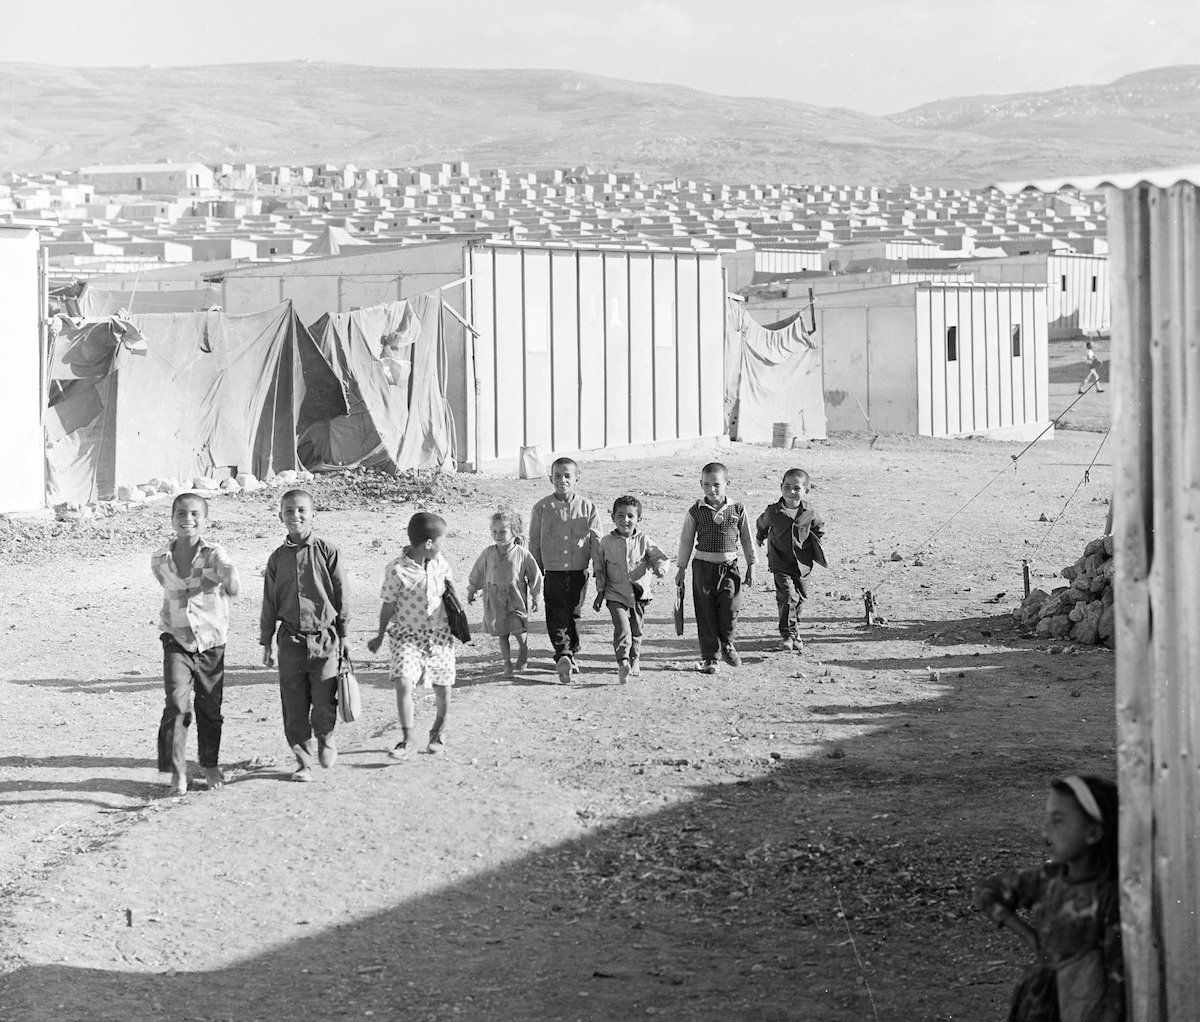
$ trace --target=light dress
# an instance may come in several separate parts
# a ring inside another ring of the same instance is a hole
[[[400,678],[427,688],[437,685],[452,686],[455,681],[455,656],[454,645],[442,599],[447,579],[451,576],[450,566],[441,553],[428,562],[415,561],[408,556],[406,552],[388,564],[381,590],[382,601],[395,605],[395,612],[387,627],[391,657],[389,673],[393,680]]]
[[[542,574],[532,554],[523,546],[513,542],[506,550],[494,544],[486,548],[480,555],[470,573],[468,587],[468,597],[477,592],[483,592],[483,614],[482,629],[486,634],[500,636],[527,632],[529,603],[538,599],[542,591]]]

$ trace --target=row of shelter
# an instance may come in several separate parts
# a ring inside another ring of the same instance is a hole
[[[523,447],[602,458],[666,452],[726,438],[769,442],[768,426],[785,421],[797,437],[821,438],[828,428],[893,430],[930,435],[1026,436],[1048,423],[1046,284],[932,278],[823,290],[815,300],[731,296],[722,251],[643,246],[524,243],[467,235],[421,245],[381,247],[312,259],[209,270],[199,279],[142,273],[137,293],[91,283],[75,296],[57,335],[45,337],[51,355],[5,377],[3,406],[14,437],[36,427],[53,480],[37,499],[108,499],[122,484],[141,484],[153,477],[267,475],[292,467],[337,468],[363,464],[397,470],[421,466],[496,471],[515,469]],[[25,267],[0,284],[5,315],[26,326],[8,341],[36,353],[39,310],[36,231],[10,226],[0,240]],[[243,378],[228,415],[218,386],[237,373]],[[177,307],[141,309],[138,294],[174,298]],[[98,357],[81,333],[97,327],[106,346]],[[91,349],[89,368],[64,369]],[[204,437],[187,422],[205,422]]]

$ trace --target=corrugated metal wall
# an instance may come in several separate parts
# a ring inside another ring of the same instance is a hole
[[[474,436],[478,432],[481,464],[518,459],[521,446],[537,445],[545,452],[565,453],[645,445],[718,436],[723,433],[724,281],[717,253],[487,244],[470,248],[471,321],[480,334],[476,341],[476,370],[479,381],[478,422],[472,421],[470,460],[475,461]]]
[[[1167,188],[1138,184],[1125,190],[1109,189],[1108,220],[1113,262],[1113,410],[1117,448],[1114,471],[1116,577],[1118,764],[1122,804],[1121,841],[1122,923],[1132,1022],[1160,1022],[1194,1018],[1200,1001],[1200,972],[1195,965],[1200,943],[1200,840],[1197,836],[1200,800],[1197,754],[1200,749],[1200,653],[1196,613],[1200,602],[1200,376],[1200,187],[1183,182]]]
[[[1047,255],[1047,311],[1051,338],[1075,337],[1083,333],[1107,333],[1111,326],[1108,260],[1107,256],[1078,254],[1062,255]]]
[[[941,436],[1021,426],[1049,420],[1048,339],[1044,285],[941,286],[934,284],[916,288],[918,432],[924,435]]]

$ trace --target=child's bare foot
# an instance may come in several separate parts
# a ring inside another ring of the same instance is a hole
[[[218,765],[214,767],[204,767],[204,774],[206,785],[208,790],[216,790],[223,787],[226,779]]]
[[[178,772],[173,772],[168,788],[168,794],[174,796],[181,796],[186,794],[188,789],[188,784],[186,774],[181,774]]]

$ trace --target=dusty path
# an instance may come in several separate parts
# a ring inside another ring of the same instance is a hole
[[[249,582],[233,623],[223,759],[234,779],[225,790],[165,800],[152,756],[161,697],[153,622],[158,601],[145,561],[167,524],[163,505],[84,526],[0,531],[3,737],[0,759],[0,1016],[3,1021],[379,1019],[864,1019],[938,1020],[1001,1017],[1022,953],[969,910],[970,886],[982,875],[1038,856],[1036,823],[1045,780],[1059,770],[1113,770],[1112,652],[1036,644],[1013,633],[1007,614],[1021,593],[1020,561],[1038,544],[1097,449],[1099,433],[1067,431],[1032,449],[913,561],[919,544],[1021,446],[846,435],[798,453],[737,446],[725,452],[735,495],[757,510],[775,496],[780,469],[797,459],[812,471],[830,528],[831,571],[817,579],[804,656],[768,653],[775,607],[766,586],[751,591],[743,618],[745,667],[710,678],[694,673],[694,632],[674,637],[665,591],[651,614],[644,678],[617,687],[604,619],[589,615],[582,683],[565,689],[550,683],[544,632],[534,629],[535,670],[510,683],[494,672],[495,647],[486,640],[464,649],[446,756],[387,766],[396,714],[382,659],[366,655],[380,576],[414,507],[332,481],[319,487],[319,530],[343,547],[352,566],[365,719],[342,730],[342,762],[311,786],[288,784],[274,676],[257,666],[255,578],[280,531],[262,495],[216,502],[212,534],[228,546]],[[669,549],[708,450],[674,460],[585,465],[584,487],[597,498],[638,491],[647,505],[646,530]],[[486,542],[487,511],[501,499],[527,509],[542,483],[462,479],[430,504],[451,518],[450,556],[460,577]],[[1039,553],[1034,574],[1050,576],[1102,529],[1111,479],[1108,447]],[[886,626],[862,629],[862,587],[876,588]],[[422,698],[417,726],[432,719],[431,697]]]

